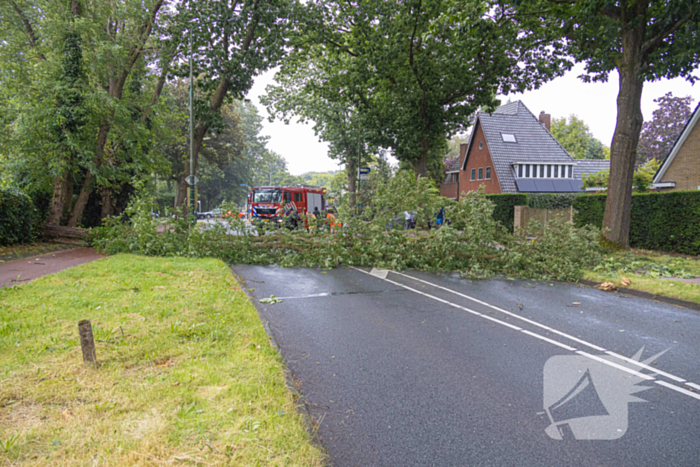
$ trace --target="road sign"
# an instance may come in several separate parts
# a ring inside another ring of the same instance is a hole
[[[187,177],[186,176],[185,180],[188,185],[192,186],[197,184],[199,180],[196,176],[191,175]]]
[[[364,174],[369,174],[370,172],[370,168],[368,167],[360,167],[358,170],[359,174],[363,175]]]
[[[244,183],[242,184],[239,185],[241,186],[245,186],[243,187],[248,186],[248,185]]]
[[[366,174],[360,173],[359,178],[359,180],[363,181],[364,180],[370,180],[369,174]]]

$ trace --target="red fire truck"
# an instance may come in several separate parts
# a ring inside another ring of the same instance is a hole
[[[298,214],[313,213],[316,207],[320,211],[326,210],[326,203],[325,199],[326,189],[308,185],[280,186],[269,186],[253,187],[249,193],[248,202],[248,215],[251,222],[274,222],[280,224],[286,219],[292,218],[295,225]]]

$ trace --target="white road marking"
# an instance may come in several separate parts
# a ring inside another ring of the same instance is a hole
[[[665,381],[657,380],[656,383],[665,387],[669,388],[686,395],[694,398],[700,400],[700,395],[692,392],[683,388],[678,387]]]
[[[610,351],[606,351],[607,354],[613,356],[633,365],[643,368],[678,382],[684,383],[687,381],[684,379],[676,376],[669,373],[664,372],[655,368],[633,359],[625,357]]]
[[[439,289],[441,289],[462,297],[498,311],[502,313],[546,330],[557,334],[601,352],[605,352],[605,349],[589,342],[580,339],[557,330],[532,320],[523,317],[515,313],[510,312],[504,309],[472,297],[439,285],[402,273],[394,271],[391,271],[392,273],[403,276],[416,281],[421,282]]]
[[[617,364],[596,356],[587,353],[582,351],[576,351],[576,353],[585,356],[598,362],[603,363],[610,366],[631,374],[637,377],[650,381],[656,380],[656,378],[639,372],[628,368],[622,365]]]
[[[376,277],[383,279],[386,279],[388,275],[389,270],[373,268],[370,272],[369,274]]]
[[[574,341],[581,343],[601,352],[604,352],[627,363],[646,369],[680,383],[686,383],[685,379],[660,370],[647,365],[639,361],[633,360],[605,349],[596,345],[546,326],[532,320],[527,319],[496,306],[450,289],[409,275],[394,271],[392,273],[403,276],[452,293],[491,308],[499,311],[507,315],[512,316],[544,329],[545,329]],[[700,386],[693,383],[687,384],[699,390]]]
[[[652,381],[681,393],[700,400],[700,395],[667,382],[658,380],[654,377],[639,372],[626,367],[569,346],[565,344],[518,327],[506,322],[486,315],[473,310],[388,279],[379,277],[376,273],[372,274],[356,267],[352,268],[365,274],[374,276],[395,285],[455,308],[460,309],[521,332],[530,336],[584,356],[598,362],[628,373],[645,380]],[[586,345],[609,355],[653,372],[679,382],[683,382],[687,385],[696,389],[700,389],[700,385],[692,383],[669,373],[663,372],[647,365],[609,351],[603,348],[548,327],[498,307],[442,286],[395,271],[377,270],[382,272],[386,271],[394,273],[458,295],[533,325]]]
[[[577,349],[556,341],[543,336],[537,334],[527,330],[522,330],[522,332],[531,336],[542,340],[552,344],[563,348],[567,350],[575,352]]]

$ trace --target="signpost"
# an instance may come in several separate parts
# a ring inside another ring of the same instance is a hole
[[[358,169],[358,179],[361,180],[369,180],[370,167],[361,167],[359,168]]]

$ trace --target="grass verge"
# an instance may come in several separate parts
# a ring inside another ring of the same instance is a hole
[[[684,256],[673,256],[645,250],[632,250],[617,252],[606,256],[600,265],[592,271],[585,271],[583,279],[599,282],[612,282],[619,286],[623,277],[630,279],[632,283],[623,287],[649,292],[654,294],[693,302],[700,303],[700,284],[686,281],[688,279],[700,277],[700,259]]]
[[[281,358],[271,346],[256,311],[221,260],[202,260],[118,255],[66,270],[19,287],[0,289],[0,465],[224,465],[279,465],[322,466],[323,455],[312,443],[296,410],[292,394],[286,389]],[[84,369],[76,324],[82,318],[91,318],[100,366],[96,369]]]

